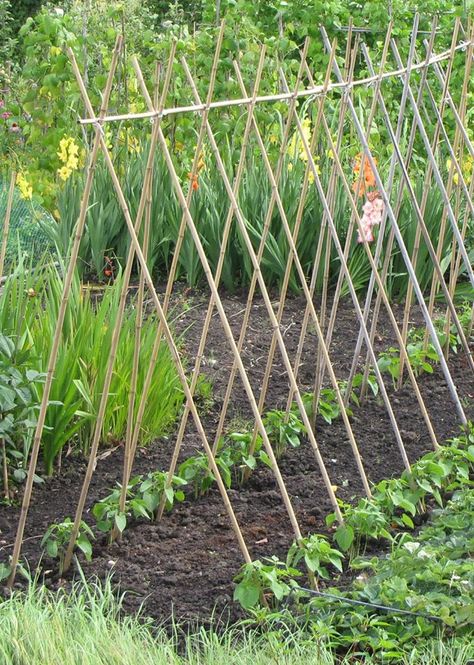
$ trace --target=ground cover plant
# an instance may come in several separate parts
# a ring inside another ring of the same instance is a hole
[[[292,614],[300,615],[313,635],[324,636],[332,648],[349,648],[355,657],[373,651],[386,661],[402,659],[405,643],[437,633],[440,625],[448,635],[452,633],[473,637],[472,600],[473,583],[472,550],[474,443],[474,428],[470,425],[466,432],[435,453],[431,453],[420,460],[398,480],[382,481],[374,488],[373,499],[361,499],[357,505],[342,505],[345,522],[335,530],[333,547],[324,536],[313,535],[291,546],[286,562],[276,558],[245,564],[236,579],[235,599],[250,612],[256,622],[262,621],[266,613],[286,612],[285,603],[293,597]],[[302,572],[293,567],[303,561],[313,580],[328,578],[327,564],[340,573],[347,555],[349,568],[360,573],[351,587],[343,589],[329,587],[326,594],[317,592],[314,599],[301,581]],[[368,544],[384,539],[391,545],[387,556],[369,556],[366,552]],[[430,507],[431,519],[417,534],[409,532],[415,528],[413,520],[417,514],[425,514]],[[332,526],[335,517],[330,515],[327,521]],[[380,616],[380,609],[385,609],[385,616]]]

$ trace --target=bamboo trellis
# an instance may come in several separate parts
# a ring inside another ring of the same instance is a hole
[[[122,42],[118,37],[98,115],[92,107],[84,81],[71,49],[68,54],[88,116],[79,121],[93,132],[83,196],[70,254],[29,466],[8,583],[12,585],[20,555],[64,319],[84,228],[96,165],[100,156],[107,167],[130,237],[117,319],[112,338],[88,462],[74,520],[74,526],[63,567],[69,568],[95,467],[133,266],[139,271],[136,324],[120,505],[125,506],[126,490],[133,468],[148,393],[161,344],[168,344],[186,400],[169,465],[167,481],[171,485],[190,415],[207,458],[245,562],[252,559],[215,458],[225,428],[238,376],[244,388],[254,424],[252,450],[259,435],[267,454],[296,540],[302,537],[301,528],[263,420],[276,353],[281,357],[288,385],[287,418],[295,403],[336,518],[342,518],[324,456],[318,443],[317,406],[327,376],[338,403],[349,446],[346,453],[354,459],[366,496],[371,497],[370,483],[346,407],[357,370],[363,365],[362,398],[366,395],[369,373],[372,369],[404,467],[415,460],[410,461],[392,403],[393,394],[379,368],[375,345],[382,304],[400,349],[400,387],[405,371],[434,449],[440,444],[408,355],[408,331],[414,296],[426,323],[425,346],[431,342],[439,357],[442,372],[460,422],[466,423],[466,415],[449,367],[447,350],[442,348],[433,320],[436,294],[441,290],[446,308],[446,331],[454,324],[471,373],[474,369],[469,334],[461,325],[454,303],[455,288],[462,269],[474,288],[474,275],[466,243],[467,232],[474,219],[473,191],[474,177],[469,180],[462,168],[463,153],[474,157],[474,149],[466,127],[467,105],[474,47],[474,30],[455,23],[450,50],[435,54],[436,23],[426,43],[424,55],[417,52],[418,19],[416,15],[406,63],[402,61],[389,24],[379,63],[375,66],[356,29],[348,28],[343,72],[338,63],[336,42],[331,45],[323,28],[322,37],[329,59],[326,72],[313,72],[308,62],[308,39],[302,48],[296,80],[289,82],[281,69],[278,94],[258,94],[265,78],[266,52],[262,47],[253,80],[246,83],[239,61],[232,63],[241,98],[213,100],[222,52],[224,24],[219,31],[204,102],[186,58],[178,60],[172,44],[166,66],[157,63],[151,95],[137,59],[131,61],[147,112],[107,114]],[[191,174],[196,174],[204,145],[210,148],[216,173],[225,188],[227,211],[222,221],[221,247],[214,273],[191,208],[195,194],[191,179],[183,184],[166,132],[166,119],[183,114],[198,119]],[[209,301],[192,372],[187,376],[167,318],[185,235],[192,237],[209,289]],[[148,264],[149,239],[154,222],[152,211],[152,188],[156,155],[163,157],[182,215],[164,296],[159,297]],[[104,125],[125,122],[152,122],[142,189],[135,221],[105,137]],[[214,431],[205,430],[194,395],[214,313],[217,313],[232,359],[220,416]],[[231,230],[235,223],[253,271],[239,337],[235,340],[219,288]],[[370,268],[370,280],[362,303],[348,259],[355,232],[364,237],[359,201],[364,192],[363,173],[369,167],[384,207],[374,248],[367,240],[361,243]],[[239,197],[250,148],[261,158],[271,191],[258,247],[252,240]],[[242,355],[257,291],[261,295],[272,335],[261,385],[253,387]],[[343,289],[347,289],[357,321],[358,335],[354,348],[348,349],[351,365],[348,377],[336,375],[331,346]],[[275,311],[261,265],[275,215],[282,229],[288,258]],[[213,124],[213,112],[239,107],[245,120],[235,172],[230,175]],[[322,208],[319,237],[308,280],[298,249],[305,206],[312,187]],[[286,345],[282,324],[292,275],[296,275],[305,304],[296,355],[292,359]],[[296,139],[305,165],[296,215],[290,218],[281,186],[290,143]],[[158,317],[157,331],[140,401],[136,406],[136,390],[146,292]],[[286,104],[281,140],[276,160],[271,158],[258,115],[259,107]],[[386,285],[395,251],[402,256],[406,271],[408,286],[402,321],[395,315]],[[310,343],[309,327],[314,329],[317,342],[314,348],[313,417],[308,415],[303,398],[300,371],[304,348]],[[428,195],[431,188],[439,190],[443,203],[440,235],[435,246],[425,219]],[[392,151],[386,178],[376,159],[370,136],[377,125],[389,136]],[[187,83],[191,102],[186,106],[166,107],[175,68],[179,66]],[[357,179],[351,184],[341,147],[348,130],[359,147],[360,159]],[[402,204],[407,199],[417,224],[413,250],[408,250],[399,221]],[[427,304],[417,276],[417,263],[421,246],[428,252],[433,269]],[[417,138],[424,150],[423,193],[418,201],[411,172]],[[457,106],[450,92],[454,58],[465,52],[461,102]],[[344,192],[350,214],[345,237],[340,234],[336,218],[337,188]],[[371,90],[370,109],[363,124],[354,101],[354,91],[363,86]],[[395,128],[384,97],[384,83],[397,83],[398,105]],[[331,158],[327,187],[323,184],[317,155],[323,145]],[[334,293],[329,292],[330,252],[335,254],[340,270]],[[441,262],[446,233],[452,234],[449,280]],[[370,76],[354,79],[355,63],[362,55]],[[322,296],[318,306],[315,295],[317,278],[323,266]],[[446,183],[439,163],[447,153],[451,161]],[[424,107],[426,100],[435,118],[434,127],[428,124]],[[314,119],[310,137],[304,130],[305,113]],[[5,223],[0,261],[2,267],[8,229]],[[401,141],[408,117],[412,118],[407,140]],[[447,114],[453,120],[454,130],[444,122]],[[163,498],[157,514],[161,519],[165,503]],[[316,73],[323,76],[323,84],[315,84]],[[340,387],[342,378],[347,380],[345,391]]]

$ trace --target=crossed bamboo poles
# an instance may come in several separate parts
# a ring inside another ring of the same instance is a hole
[[[257,404],[218,292],[230,225],[235,217],[253,266],[255,283],[260,288],[273,330],[272,345],[266,368],[266,385],[276,347],[280,350],[290,382],[291,395],[296,401],[330,499],[336,514],[341,517],[332,486],[296,381],[297,367],[293,368],[286,350],[280,326],[285,297],[275,315],[260,269],[262,250],[254,251],[238,201],[238,194],[250,132],[255,133],[272,188],[272,195],[264,226],[266,234],[276,204],[290,251],[285,277],[285,295],[291,270],[295,267],[304,292],[310,317],[316,329],[321,357],[319,364],[327,370],[335,391],[352,450],[366,493],[370,497],[370,488],[328,352],[328,339],[324,337],[323,330],[312,300],[314,288],[307,285],[296,247],[300,217],[292,232],[281,201],[278,184],[293,121],[307,159],[302,192],[305,200],[310,173],[324,210],[324,223],[328,226],[327,249],[334,244],[341,263],[341,270],[347,283],[365,341],[405,465],[408,459],[383,381],[378,369],[372,342],[363,313],[357,298],[344,251],[340,243],[334,219],[333,200],[334,184],[324,193],[313,154],[314,147],[321,125],[335,157],[331,175],[333,184],[337,175],[341,178],[351,209],[351,223],[360,229],[360,217],[324,115],[324,103],[327,92],[332,89],[346,90],[344,98],[363,149],[363,159],[369,162],[384,200],[393,232],[404,258],[415,293],[420,301],[434,345],[438,342],[428,310],[420,298],[421,292],[412,263],[404,245],[395,216],[368,145],[367,137],[357,117],[351,97],[349,81],[343,79],[334,56],[334,47],[325,42],[331,59],[323,86],[313,86],[313,94],[317,93],[318,113],[312,140],[308,142],[295,108],[300,95],[299,85],[304,75],[310,76],[306,61],[308,41],[303,50],[295,90],[283,93],[289,108],[277,169],[273,172],[254,114],[264,62],[262,51],[252,94],[248,96],[238,65],[234,65],[239,84],[247,104],[247,119],[237,173],[232,185],[226,171],[209,120],[209,110],[216,107],[212,97],[223,34],[223,25],[218,38],[206,103],[201,101],[193,78],[185,60],[181,62],[194,97],[194,107],[202,116],[192,173],[196,171],[205,136],[210,144],[230,202],[216,275],[212,274],[190,210],[192,191],[191,183],[186,197],[177,175],[161,125],[174,55],[171,51],[160,101],[152,101],[144,82],[138,63],[134,61],[137,78],[148,108],[147,117],[153,120],[148,158],[138,213],[134,224],[103,135],[102,125],[106,116],[115,70],[122,45],[119,37],[115,47],[99,116],[95,116],[72,51],[68,52],[95,135],[87,171],[86,182],[71,252],[32,450],[16,539],[12,558],[9,585],[13,582],[19,558],[46,411],[69,293],[85,221],[95,165],[100,150],[104,156],[131,238],[131,246],[124,273],[124,281],[117,327],[113,335],[103,393],[98,412],[88,466],[75,517],[73,531],[65,559],[65,570],[70,564],[95,463],[131,270],[135,257],[141,269],[137,310],[136,337],[124,462],[121,505],[125,506],[126,488],[132,469],[146,397],[162,338],[167,340],[187,401],[180,429],[184,433],[189,412],[193,418],[244,558],[250,562],[250,556],[214,458],[218,436],[211,449],[193,399],[198,373],[195,372],[189,385],[166,319],[180,249],[186,230],[192,236],[211,291],[211,300],[200,345],[203,352],[212,309],[216,307],[233,354],[235,367],[244,385],[263,444],[268,455],[297,541],[301,538],[300,528],[261,417],[267,384]],[[162,306],[156,293],[146,261],[147,243],[151,220],[151,189],[155,151],[161,147],[182,212],[182,221],[164,300]],[[136,378],[139,360],[140,332],[145,285],[150,293],[159,321],[152,357],[142,396],[134,422]],[[366,250],[380,297],[386,307],[433,443],[438,445],[406,354],[406,350],[384,288],[384,276],[380,277],[375,261],[367,245]],[[412,189],[393,127],[387,125],[406,186],[413,200]],[[461,420],[465,419],[448,367],[441,358],[443,369]],[[371,74],[370,81],[377,87],[374,96],[385,114],[379,88],[386,75],[382,66],[379,75]],[[445,198],[447,214],[453,226],[453,213],[439,171],[434,163],[433,170]],[[464,236],[452,226],[458,250],[456,261],[465,260]],[[178,457],[183,434],[179,433],[168,476],[169,482]],[[400,67],[399,73],[407,79],[404,88],[412,104],[413,94],[408,82],[410,67]],[[412,65],[423,72],[446,58],[446,54],[441,58],[428,57],[423,67]],[[142,249],[138,237],[143,215],[146,221]],[[332,66],[338,79],[336,87],[330,83],[329,73]],[[444,292],[449,294],[438,265],[437,275]],[[455,309],[449,307],[453,320],[458,323]],[[418,215],[422,217],[415,197],[413,203]],[[430,249],[429,235],[422,233]],[[434,262],[436,255],[432,247],[430,252]],[[452,46],[450,56],[459,48]]]

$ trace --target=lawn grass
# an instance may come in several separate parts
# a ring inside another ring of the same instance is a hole
[[[0,603],[0,665],[258,665],[300,665],[304,663],[315,665],[334,665],[339,662],[347,664],[354,661],[348,657],[342,661],[333,656],[324,646],[293,629],[268,630],[263,634],[244,626],[230,628],[219,633],[202,628],[192,633],[185,633],[177,626],[174,636],[140,617],[121,615],[119,598],[114,594],[110,580],[104,583],[76,584],[69,593],[62,591],[54,593],[33,583],[25,593],[17,592]],[[473,649],[466,643],[448,643],[435,639],[421,647],[408,652],[404,663],[412,665],[466,665],[473,656]],[[373,663],[369,656],[364,662]]]

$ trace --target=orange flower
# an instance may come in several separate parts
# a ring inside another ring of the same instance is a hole
[[[358,192],[359,197],[362,197],[364,195],[365,191],[364,183],[362,182],[361,181],[360,186],[358,180],[354,181],[352,185],[352,189],[355,195]]]
[[[198,179],[198,174],[194,174],[191,172],[188,173],[188,178],[192,181],[191,184],[192,189],[195,191],[197,190],[199,186]]]
[[[370,172],[366,172],[365,175],[365,183],[366,187],[374,187],[376,183],[374,174],[373,173],[371,169]]]
[[[354,193],[356,193],[359,187],[359,196],[361,197],[366,194],[369,187],[375,187],[376,183],[375,176],[366,156],[364,160],[364,178],[358,186],[358,177],[360,173],[362,158],[362,153],[358,153],[355,158],[353,169],[354,173],[357,177],[352,186]],[[378,161],[374,158],[375,166]]]

